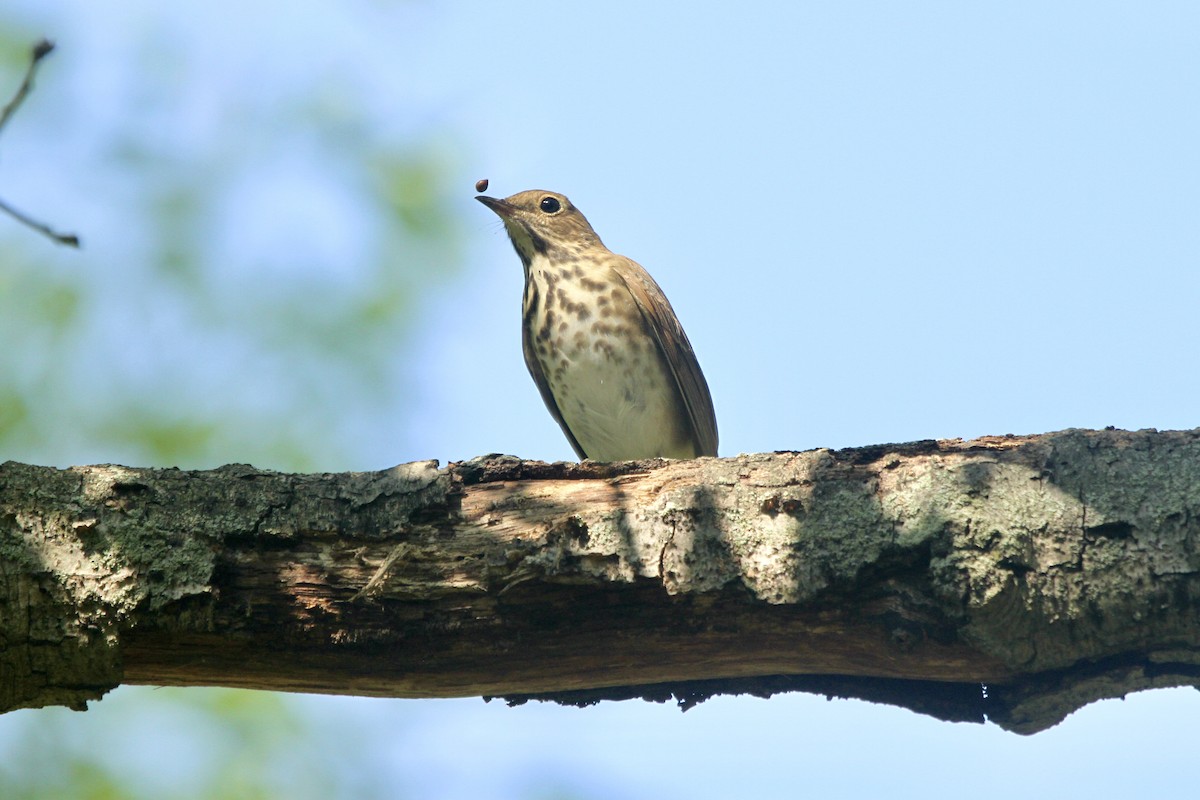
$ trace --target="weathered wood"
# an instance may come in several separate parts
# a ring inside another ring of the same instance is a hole
[[[0,464],[0,710],[58,704],[79,708],[120,683],[233,686],[294,691],[413,697],[491,695],[579,702],[637,696],[689,704],[717,692],[805,690],[891,702],[948,719],[992,720],[1016,732],[1040,731],[1090,701],[1148,687],[1200,684],[1200,432],[1065,431],[1059,433],[669,462],[545,464],[496,455],[439,469],[433,461],[373,473],[285,475],[238,465],[200,472],[97,466],[66,469]]]

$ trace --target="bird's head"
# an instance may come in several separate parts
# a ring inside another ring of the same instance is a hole
[[[513,195],[502,200],[482,195],[476,198],[500,217],[519,256],[527,267],[536,254],[551,257],[556,254],[571,255],[603,244],[581,212],[564,195],[544,190],[528,190]]]

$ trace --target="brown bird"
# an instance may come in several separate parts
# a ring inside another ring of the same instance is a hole
[[[608,250],[580,211],[563,194],[532,189],[501,200],[483,195],[476,198],[500,216],[524,268],[523,347],[525,362],[547,406],[581,460],[614,461],[655,457],[686,458],[717,455],[717,426],[709,390],[688,339],[665,295],[650,275],[636,262]]]

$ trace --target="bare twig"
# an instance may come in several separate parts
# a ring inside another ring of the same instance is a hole
[[[0,134],[31,90],[38,66],[42,59],[54,50],[54,43],[46,39],[42,39],[33,46],[30,62],[23,79],[14,96],[0,111]],[[57,243],[75,247],[80,247],[79,238],[74,234],[62,234],[55,231],[47,225],[36,220],[0,200],[0,209],[19,222],[43,234]]]
[[[0,200],[0,210],[6,213],[18,221],[54,240],[58,243],[78,248],[80,244],[78,236],[72,233],[58,233],[45,224],[41,223]]]
[[[30,62],[23,80],[14,96],[0,113],[0,132],[2,132],[5,126],[33,87],[33,81],[40,61],[54,49],[54,43],[43,38],[33,48]]]

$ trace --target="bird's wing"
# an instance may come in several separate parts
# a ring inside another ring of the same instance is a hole
[[[547,380],[542,366],[535,353],[532,339],[531,326],[523,323],[522,346],[524,358],[528,369],[538,389],[547,408],[568,439],[570,444],[580,460],[584,460],[588,457],[574,435],[566,424],[556,402]]]
[[[669,365],[678,387],[691,422],[692,435],[697,454],[701,456],[717,456],[718,434],[715,413],[707,383],[688,339],[664,293],[645,269],[627,257],[617,255],[612,266],[629,289]]]

